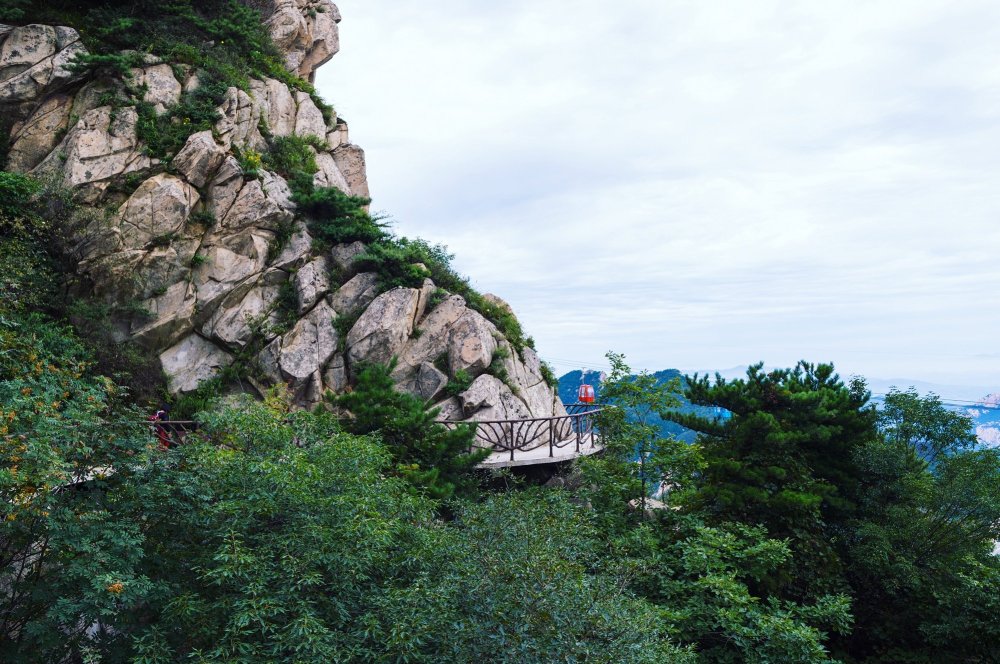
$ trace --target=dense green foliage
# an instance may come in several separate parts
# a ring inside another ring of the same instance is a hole
[[[341,433],[329,414],[289,413],[267,404],[247,404],[205,417],[202,435],[171,451],[151,449],[152,435],[125,428],[120,436],[93,415],[71,438],[95,441],[59,461],[96,478],[74,489],[40,492],[32,486],[12,517],[0,522],[0,533],[10,555],[0,574],[18,590],[6,604],[0,643],[6,662],[48,662],[70,657],[104,661],[171,662],[180,660],[266,662],[395,661],[432,662],[539,661],[682,662],[692,657],[671,645],[656,607],[622,590],[628,570],[601,560],[602,545],[590,515],[556,492],[502,496],[458,507],[451,523],[435,519],[433,502],[410,491],[406,482],[385,474],[391,463],[387,449],[372,440]],[[51,442],[51,430],[35,432],[39,444]],[[43,544],[41,557],[33,559],[31,542]]]
[[[692,403],[724,409],[725,415],[715,418],[666,413],[669,417],[700,432],[697,447],[704,456],[705,470],[695,473],[676,503],[685,515],[727,530],[737,523],[763,527],[762,534],[786,542],[791,554],[754,574],[747,584],[775,607],[792,602],[813,607],[849,607],[853,624],[843,616],[831,621],[827,646],[834,655],[848,661],[887,662],[998,661],[997,579],[1000,562],[991,550],[1000,536],[1000,451],[977,447],[965,418],[945,410],[937,399],[910,392],[889,394],[881,411],[868,403],[863,383],[842,384],[830,366],[801,363],[793,369],[765,373],[753,366],[744,381],[691,379],[685,395]]]
[[[825,662],[1000,662],[1000,559],[991,551],[1000,534],[1000,453],[977,446],[965,420],[915,392],[893,392],[875,409],[861,381],[845,385],[827,364],[765,372],[757,365],[741,380],[689,379],[684,395],[693,404],[723,412],[718,418],[678,413],[672,388],[643,373],[634,378],[618,354],[602,394],[624,407],[601,416],[606,452],[578,463],[562,480],[568,491],[509,483],[488,492],[477,480],[472,428],[445,429],[415,397],[394,390],[390,366],[354,367],[356,387],[331,400],[341,418],[328,411],[290,412],[279,395],[222,407],[215,398],[226,381],[247,377],[259,334],[230,369],[189,397],[178,411],[199,414],[204,428],[178,448],[163,450],[133,404],[157,394],[158,370],[127,344],[114,344],[110,321],[124,314],[110,305],[73,296],[66,246],[78,212],[69,195],[48,183],[0,171],[0,659],[13,662]],[[266,75],[312,93],[307,83],[288,75],[252,4],[224,0],[153,2],[7,0],[0,9],[0,21],[68,24],[79,28],[91,54],[75,64],[119,82],[104,101],[138,108],[140,136],[153,156],[170,157],[193,131],[212,128],[226,89]],[[433,303],[455,292],[497,325],[518,353],[531,344],[508,308],[479,294],[453,268],[446,247],[394,236],[367,208],[369,200],[312,185],[322,137],[274,137],[262,126],[268,149],[239,155],[246,178],[269,168],[286,178],[318,248],[360,240],[368,246],[350,269],[375,271],[383,288],[421,286],[429,276],[438,287]],[[155,115],[129,77],[146,52],[201,81],[162,116]],[[664,436],[653,416],[670,418],[700,433],[692,446]],[[288,326],[296,304],[290,287],[281,296]],[[458,374],[447,389],[464,390],[472,376]],[[342,339],[356,318],[337,317]]]

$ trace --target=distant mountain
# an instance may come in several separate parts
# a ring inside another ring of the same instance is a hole
[[[575,370],[563,375],[559,379],[559,395],[565,405],[577,402],[577,396],[580,385],[585,384],[591,385],[595,388],[596,400],[601,403],[601,382],[607,377],[603,372]],[[670,421],[655,417],[655,422],[659,425],[661,437],[673,436],[687,442],[693,442],[696,436],[695,432]],[[664,384],[676,378],[684,379],[682,373],[674,368],[655,372],[653,375],[660,384]],[[717,409],[693,406],[681,397],[682,405],[677,409],[681,412],[693,412],[704,415],[711,415]]]
[[[986,396],[976,405],[964,408],[964,412],[971,417],[979,440],[992,447],[1000,447],[1000,393],[995,393]]]
[[[992,447],[1000,447],[1000,390],[989,394],[990,388],[977,386],[947,385],[907,379],[872,379],[867,381],[873,395],[873,402],[881,403],[882,395],[894,387],[904,390],[912,386],[922,395],[933,393],[939,396],[945,407],[968,416],[979,440]],[[606,378],[604,372],[574,370],[559,378],[559,397],[567,404],[576,402],[579,386],[586,383],[594,386],[598,401],[600,401],[601,382]],[[659,420],[662,436],[673,435],[689,442],[694,440],[695,433],[675,423]],[[717,372],[728,380],[746,376],[746,367],[734,367]],[[684,375],[678,369],[667,369],[653,374],[662,383]],[[681,408],[682,412],[698,412],[711,415],[713,409],[692,406],[686,402]],[[701,371],[700,374],[715,375],[715,371]],[[965,401],[974,402],[969,404],[957,403]]]

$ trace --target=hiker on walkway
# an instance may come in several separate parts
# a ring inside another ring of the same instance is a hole
[[[161,450],[168,450],[172,445],[172,443],[169,432],[165,426],[158,424],[155,427],[155,434],[158,440]],[[150,421],[157,422],[164,422],[169,421],[169,414],[167,406],[162,406],[155,414],[150,417]]]

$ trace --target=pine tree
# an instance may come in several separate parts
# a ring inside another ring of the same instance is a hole
[[[797,599],[838,588],[840,564],[835,544],[842,535],[841,525],[855,512],[858,483],[853,451],[876,436],[874,413],[865,407],[870,396],[860,380],[845,386],[831,365],[800,362],[795,368],[765,372],[760,364],[749,368],[746,379],[727,381],[717,376],[714,384],[707,376],[691,378],[685,395],[693,404],[721,408],[726,412],[715,418],[668,412],[667,417],[700,433],[706,467],[692,504],[711,523],[739,522],[764,525],[770,537],[790,540],[797,570],[788,569],[764,582],[775,590],[781,588]]]
[[[410,394],[396,390],[391,375],[394,363],[387,366],[372,364],[362,366],[357,373],[356,383],[351,392],[329,397],[336,406],[347,411],[351,416],[345,420],[345,428],[351,433],[363,435],[377,433],[392,453],[400,474],[432,497],[441,499],[474,491],[476,483],[471,471],[489,452],[474,448],[475,430],[471,425],[450,429],[435,421],[440,410],[425,410],[423,402]]]

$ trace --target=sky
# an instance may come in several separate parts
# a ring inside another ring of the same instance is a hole
[[[341,0],[341,52],[317,73],[317,88],[349,124],[351,140],[365,149],[374,209],[392,215],[397,233],[447,245],[476,288],[505,298],[558,374],[577,368],[604,369],[607,350],[621,352],[635,369],[715,370],[762,361],[769,366],[792,366],[797,360],[832,361],[843,375],[1000,387],[1000,3],[989,0],[808,1],[542,0],[465,1]]]

